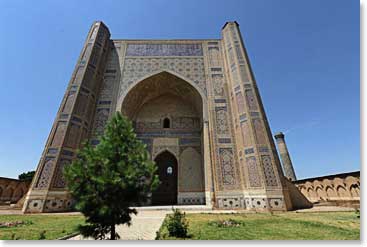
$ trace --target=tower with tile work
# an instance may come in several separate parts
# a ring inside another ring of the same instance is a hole
[[[74,202],[67,190],[62,173],[63,168],[71,163],[83,142],[87,140],[94,145],[98,145],[99,139],[109,118],[117,111],[123,112],[132,122],[138,137],[146,146],[152,159],[156,161],[162,186],[152,193],[151,205],[206,205],[214,209],[289,210],[293,208],[291,186],[284,177],[259,92],[237,22],[227,22],[222,29],[222,39],[193,40],[136,40],[110,39],[110,30],[101,22],[95,22],[91,27],[48,138],[33,181],[23,207],[23,212],[54,212],[70,210]]]

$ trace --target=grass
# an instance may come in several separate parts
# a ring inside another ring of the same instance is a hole
[[[312,213],[300,213],[288,212],[284,213],[269,214],[265,213],[249,214],[187,214],[186,216],[189,222],[189,231],[190,239],[197,240],[360,240],[360,220],[355,212],[334,212]],[[164,222],[159,231],[160,239],[177,239],[168,236],[168,232]],[[236,227],[224,227],[217,224],[224,220],[232,220],[239,223]]]
[[[8,240],[17,239],[21,240],[56,239],[77,232],[77,226],[84,223],[84,216],[78,215],[60,215],[54,214],[56,215],[0,215],[0,222],[9,222],[22,221],[26,223],[24,224],[12,227],[0,227],[0,240]]]
[[[300,213],[288,212],[286,213],[277,213],[272,215],[267,213],[247,214],[186,214],[189,224],[189,231],[190,239],[201,240],[291,240],[360,240],[360,220],[355,212],[334,212],[312,213]],[[75,232],[78,225],[84,223],[84,217],[80,215],[55,215],[0,215],[0,222],[7,222],[24,221],[24,224],[13,227],[4,227],[0,228],[0,240],[21,239],[33,240],[42,239],[56,239]],[[164,223],[159,231],[162,239],[176,239],[168,236],[168,232]],[[237,223],[235,227],[224,227],[217,224],[224,220],[231,220]]]

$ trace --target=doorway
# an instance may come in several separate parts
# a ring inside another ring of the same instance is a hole
[[[159,177],[160,183],[158,187],[152,194],[152,205],[177,205],[177,176],[177,160],[174,155],[167,151],[165,151],[157,156],[155,159],[156,164],[158,168],[157,173]]]

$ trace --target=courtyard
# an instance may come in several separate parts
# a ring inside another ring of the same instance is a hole
[[[360,220],[359,215],[356,211],[334,212],[325,212],[307,211],[303,212],[261,213],[247,213],[234,211],[227,213],[223,211],[211,211],[207,212],[191,211],[185,213],[189,223],[189,239],[196,240],[310,240],[360,240]],[[6,240],[17,239],[32,239],[36,240],[41,239],[59,239],[69,235],[77,234],[77,226],[84,223],[84,217],[77,213],[71,213],[69,214],[11,215],[0,215],[0,223],[22,223],[11,227],[1,226],[0,231],[0,239]],[[117,228],[122,240],[151,240],[155,239],[166,240],[176,240],[176,238],[169,237],[165,224],[165,217],[171,211],[139,211],[139,214],[133,218],[131,227],[121,226]],[[71,238],[71,240],[82,239],[78,235]],[[156,231],[159,232],[157,237]]]

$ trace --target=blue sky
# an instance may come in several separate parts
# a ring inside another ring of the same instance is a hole
[[[298,178],[360,170],[360,124],[359,31],[360,1],[334,0],[310,0],[306,1],[284,0],[245,0],[207,1],[201,0],[93,1],[56,0],[50,1],[9,0],[0,2],[1,37],[0,42],[0,96],[1,100],[0,115],[0,177],[15,177],[22,172],[35,169],[37,165],[65,90],[91,24],[95,20],[101,20],[109,27],[113,38],[140,39],[164,39],[181,38],[185,39],[220,38],[221,27],[227,20],[236,20],[240,25],[241,30],[273,133],[280,131],[285,132],[288,146]]]

